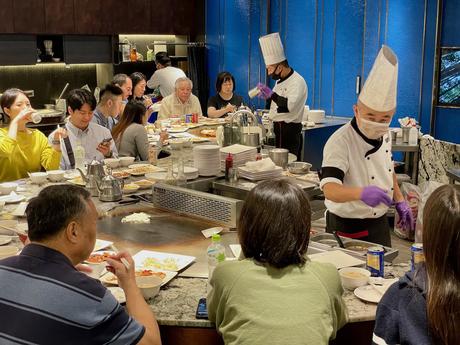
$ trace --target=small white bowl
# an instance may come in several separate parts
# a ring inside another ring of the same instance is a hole
[[[101,263],[86,263],[85,265],[89,266],[92,270],[92,272],[85,273],[90,277],[91,277],[98,280],[101,275],[107,264],[105,261]]]
[[[65,171],[61,170],[50,170],[52,171],[47,171],[48,177],[49,180],[53,182],[58,182],[64,179],[64,177]]]
[[[3,259],[8,257],[13,256],[17,254],[19,250],[16,246],[12,246],[8,245],[10,246],[0,246],[0,259]]]
[[[136,279],[136,283],[140,290],[145,300],[151,299],[159,293],[162,282],[163,282],[162,279],[156,276],[139,276],[134,279]]]
[[[135,158],[136,157],[120,157],[119,160],[121,164],[121,166],[125,166],[124,167],[131,165],[134,162]]]
[[[118,158],[106,158],[108,159],[104,159],[104,163],[109,167],[113,169],[114,168],[116,168],[120,166],[120,159]]]
[[[338,271],[342,282],[342,286],[347,289],[352,290],[358,287],[363,286],[368,284],[370,275],[371,275],[369,271],[365,269],[361,268],[353,267],[347,267],[341,269]]]
[[[3,182],[5,183],[0,183],[0,194],[9,194],[13,191],[16,191],[18,184],[14,182]]]
[[[31,180],[32,183],[37,184],[42,184],[46,182],[47,180],[48,174],[45,172],[32,172],[34,173],[30,173],[29,176]]]

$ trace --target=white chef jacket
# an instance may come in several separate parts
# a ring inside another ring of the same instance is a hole
[[[305,103],[307,99],[307,85],[303,77],[294,70],[293,73],[286,79],[282,81],[277,81],[272,91],[275,92],[280,96],[287,98],[288,102],[287,107],[290,112],[284,113],[277,113],[278,105],[272,100],[270,108],[269,117],[275,122],[283,121],[287,123],[301,123],[303,115]]]
[[[173,67],[168,65],[167,67],[156,70],[152,76],[147,83],[147,85],[150,89],[154,89],[158,87],[160,88],[160,92],[163,98],[170,95],[170,94],[174,93],[175,89],[175,83],[177,79],[182,77],[186,77],[185,73],[179,68]]]
[[[351,187],[363,187],[374,185],[388,191],[388,196],[393,199],[393,179],[394,167],[391,149],[391,141],[389,133],[380,140],[370,140],[359,131],[355,118],[336,131],[329,139],[324,147],[320,187],[323,188],[326,183],[332,182]],[[337,203],[326,199],[325,204],[329,212],[343,218],[378,218],[386,214],[389,207],[381,203],[375,207],[371,207],[359,200],[341,203]]]
[[[105,158],[101,152],[97,151],[97,147],[102,140],[108,138],[112,138],[111,132],[106,128],[93,122],[90,122],[85,130],[82,130],[74,126],[69,120],[65,125],[70,142],[74,153],[79,141],[85,150],[85,162],[87,163],[91,162],[94,158],[99,161],[101,161]],[[64,141],[62,139],[61,144],[61,149],[62,155],[61,157],[60,168],[64,170],[72,169],[67,153]],[[113,153],[113,156],[118,157],[118,152],[113,139],[111,142],[111,149]],[[51,143],[54,131],[48,138],[49,142]]]

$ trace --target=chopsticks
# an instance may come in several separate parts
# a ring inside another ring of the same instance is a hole
[[[130,264],[125,258],[121,257],[120,260],[127,270],[131,269],[130,268]],[[113,243],[111,246],[113,250],[117,253],[119,252],[117,248]]]

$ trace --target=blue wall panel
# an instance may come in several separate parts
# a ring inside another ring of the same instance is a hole
[[[434,69],[435,45],[436,31],[436,20],[437,4],[438,0],[427,0],[427,7],[425,11],[426,17],[425,43],[423,66],[422,90],[420,107],[419,122],[423,133],[430,133],[430,128],[432,104],[432,91],[434,75]]]
[[[442,46],[451,46],[456,47],[460,46],[460,0],[444,0],[443,9],[443,21],[442,36],[441,40],[442,42]]]
[[[333,89],[334,69],[334,49],[335,39],[334,41],[336,14],[336,1],[324,1],[321,14],[322,18],[322,27],[320,39],[321,41],[320,47],[321,51],[320,64],[320,70],[319,74],[320,82],[319,108],[325,110],[326,114],[331,114],[332,112]]]
[[[365,1],[365,15],[364,50],[363,67],[361,73],[361,85],[363,85],[373,65],[375,59],[383,42],[381,34],[382,28],[382,13],[385,9],[385,0],[379,0],[375,1]],[[383,13],[383,19],[385,19],[385,15]]]
[[[288,59],[289,63],[299,74],[303,76],[307,84],[308,90],[307,104],[312,104],[313,94],[313,83],[315,72],[315,27],[316,1],[312,0],[307,1],[303,0],[290,0],[287,8],[289,21],[286,24],[285,52]]]
[[[439,108],[437,110],[435,127],[436,129],[436,139],[452,142],[460,144],[460,114],[459,109]]]
[[[336,1],[337,6],[336,17],[334,61],[334,79],[333,90],[334,94],[332,114],[339,116],[344,116],[353,117],[353,112],[352,107],[357,98],[356,93],[356,77],[362,74],[363,54],[364,14],[364,2],[348,1]]]
[[[419,109],[419,97],[421,90],[421,72],[423,48],[424,6],[424,1],[416,0],[405,1],[395,0],[389,0],[388,15],[388,23],[386,43],[394,50],[398,57],[399,65],[397,110],[392,124],[398,125],[397,118],[408,116],[418,119]]]

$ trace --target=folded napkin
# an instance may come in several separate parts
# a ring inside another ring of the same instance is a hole
[[[257,172],[270,171],[276,169],[276,166],[270,158],[263,158],[263,159],[256,161],[250,161],[245,164],[246,171],[247,170],[251,172]]]

